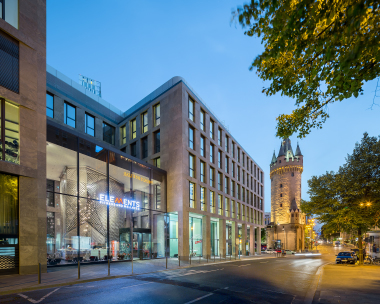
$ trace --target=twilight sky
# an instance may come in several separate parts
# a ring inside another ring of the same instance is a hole
[[[279,95],[268,97],[261,93],[264,83],[248,69],[255,56],[262,51],[261,39],[244,36],[241,26],[230,23],[232,8],[242,5],[244,1],[144,1],[105,0],[69,1],[47,0],[47,63],[72,79],[77,80],[79,73],[100,81],[102,85],[102,97],[123,112],[174,76],[184,77],[219,118],[226,123],[230,132],[265,172],[265,211],[270,211],[270,189],[269,166],[274,148],[278,154],[280,139],[275,137],[276,118],[279,114],[292,112],[294,101]],[[331,105],[329,109],[330,117],[321,130],[315,130],[305,139],[298,141],[304,157],[304,170],[302,180],[302,198],[307,199],[307,180],[314,175],[321,175],[327,171],[336,170],[344,163],[347,153],[351,153],[356,142],[361,140],[362,134],[366,131],[372,136],[379,136],[380,107],[370,108],[377,82],[373,81],[364,85],[364,95]],[[294,151],[297,140],[295,135],[291,138]]]

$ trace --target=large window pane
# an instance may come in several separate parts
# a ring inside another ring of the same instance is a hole
[[[75,128],[76,124],[76,108],[73,106],[67,103],[65,103],[64,106],[64,123],[74,128]]]
[[[114,145],[115,145],[115,128],[112,126],[106,123],[103,123],[103,140],[108,143]]]
[[[49,117],[54,118],[54,99],[53,95],[47,93],[46,96],[46,115]]]
[[[5,118],[1,118],[1,124],[0,133],[2,128],[4,128],[5,138],[1,140],[0,148],[2,153],[1,159],[5,159],[7,161],[18,164],[20,163],[19,154],[20,156],[20,144],[19,146],[20,139],[19,116],[19,107],[16,105],[6,101],[0,99],[1,104],[0,109],[5,106]]]

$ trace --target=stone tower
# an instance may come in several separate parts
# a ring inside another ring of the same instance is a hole
[[[301,199],[301,178],[303,170],[303,156],[298,144],[294,155],[290,139],[288,138],[282,141],[277,158],[274,152],[270,165],[271,191],[271,226],[268,230],[271,235],[271,241],[274,242],[281,240],[282,247],[292,250],[302,250],[304,246],[303,236],[305,221],[305,215],[300,211],[299,206]]]

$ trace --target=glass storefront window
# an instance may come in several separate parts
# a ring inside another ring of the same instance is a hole
[[[202,256],[202,220],[203,219],[190,216],[189,219],[189,231],[190,231],[189,235],[190,255],[193,256]]]
[[[178,215],[174,213],[169,213],[169,256],[172,257],[178,257]]]
[[[16,105],[7,101],[4,99],[0,98],[0,159],[17,164],[21,163],[19,158],[20,150],[20,139],[19,116],[19,107]]]
[[[219,222],[217,221],[212,221],[211,219],[211,255],[214,256],[218,256],[219,254]]]

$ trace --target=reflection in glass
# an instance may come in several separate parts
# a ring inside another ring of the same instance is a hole
[[[5,146],[3,148],[5,152],[5,160],[13,163],[20,164],[19,155],[20,144],[19,146],[20,139],[19,114],[19,107],[16,105],[6,101],[0,105],[1,107],[5,106],[5,118],[2,122],[1,128],[5,128],[4,129],[5,136],[4,141]]]
[[[190,216],[189,219],[189,223],[190,237],[189,241],[190,245],[190,255],[195,256],[202,256],[202,220],[203,219]]]
[[[76,108],[73,106],[67,103],[65,103],[64,106],[64,120],[65,124],[66,124],[74,128],[75,128],[76,122]]]

